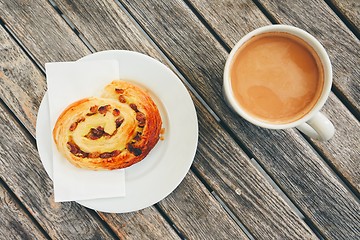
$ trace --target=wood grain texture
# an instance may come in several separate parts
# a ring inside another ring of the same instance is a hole
[[[44,77],[41,73],[26,56],[15,42],[6,32],[1,26],[0,29],[0,97],[17,116],[24,126],[35,136],[36,114],[41,100],[46,88],[46,85]],[[14,79],[18,79],[19,81],[14,81]]]
[[[39,159],[37,151],[34,145],[29,141],[28,136],[23,133],[6,110],[0,104],[0,130],[2,134],[0,136],[0,174],[9,187],[49,235],[53,239],[68,239],[77,236],[83,236],[87,238],[106,239],[112,239],[111,234],[84,208],[73,202],[69,203],[55,203],[53,195],[52,183],[45,171]]]
[[[336,7],[356,29],[358,31],[360,31],[360,1],[356,0],[330,0],[331,3],[336,6]]]
[[[196,104],[198,107],[199,133],[199,141],[197,155],[194,161],[194,166],[199,174],[205,179],[212,189],[217,193],[252,234],[257,239],[317,239],[315,235],[284,201],[256,168],[252,164],[248,157],[231,137],[210,115],[205,109],[201,109],[200,104]]]
[[[5,181],[12,187],[21,191],[27,189],[26,184],[31,184],[40,188],[31,193],[30,199],[35,198],[30,203],[28,198],[19,198],[32,209],[32,213],[39,216],[47,231],[51,231],[50,236],[56,239],[63,238],[70,235],[74,237],[78,237],[82,235],[89,237],[110,239],[112,235],[105,234],[100,223],[98,223],[86,209],[75,203],[53,203],[52,186],[51,182],[44,171],[37,154],[36,149],[32,146],[31,153],[37,157],[31,158],[26,158],[24,154],[19,156],[30,161],[23,168],[38,169],[41,173],[33,172],[27,172],[29,183],[20,179],[14,179],[11,173]],[[1,58],[0,75],[0,96],[8,106],[23,123],[32,135],[35,136],[35,124],[38,107],[46,88],[45,78],[38,69],[1,27],[0,30],[0,54]],[[137,236],[147,236],[151,239],[161,236],[170,239],[176,239],[177,235],[170,227],[156,209],[150,208],[145,214],[139,213],[129,213],[125,219],[131,219],[126,227],[119,228],[116,224],[121,221],[120,215],[110,218],[108,223],[118,235],[118,237],[123,238],[130,239]],[[3,167],[2,172],[8,172],[17,171],[17,165],[11,165],[11,159],[5,157],[1,159],[7,163]],[[15,151],[18,146],[18,144],[7,150],[6,154],[18,156]],[[43,55],[35,56],[46,63],[48,54],[45,51]],[[55,49],[56,44],[61,44],[55,41],[54,48],[50,45],[44,46],[44,49]],[[41,189],[41,187],[44,184],[42,179],[46,179],[47,189]],[[49,206],[43,208],[41,205],[47,203]],[[18,125],[10,125],[11,127],[20,128]],[[83,47],[83,43],[79,42],[79,48]],[[41,195],[37,195],[38,191],[43,191]],[[63,49],[56,49],[59,54]],[[69,60],[72,53],[69,49]],[[149,223],[143,227],[144,222]],[[27,191],[33,191],[31,187]],[[57,38],[60,42],[62,38]],[[67,60],[65,58],[57,60]],[[42,208],[42,212],[37,210]],[[104,220],[108,220],[105,216]],[[95,230],[91,228],[95,226]]]
[[[223,39],[228,48],[232,48],[235,43],[240,40],[241,37],[253,30],[260,27],[271,24],[270,22],[253,2],[248,0],[235,1],[233,0],[211,1],[203,0],[188,0],[189,4],[196,9],[197,12],[215,32],[219,36]]]
[[[329,161],[334,167],[350,184],[359,195],[360,190],[359,159],[359,155],[360,147],[358,143],[360,138],[359,123],[340,101],[331,92],[330,97],[323,110],[329,117],[335,126],[336,130],[335,136],[329,142],[320,142],[309,139]],[[191,0],[191,3],[209,24],[224,40],[226,44],[232,48],[239,39],[247,33],[248,29],[252,30],[260,26],[264,26],[270,24],[269,20],[265,19],[263,15],[260,11],[247,1],[238,1],[228,0],[225,5],[229,7],[230,11],[217,1]],[[336,45],[333,41],[331,44]],[[234,31],[235,28],[239,31]],[[351,137],[349,138],[349,132]]]
[[[30,51],[37,61],[41,63],[65,60],[70,61],[77,60],[80,56],[84,56],[91,53],[76,35],[67,25],[57,12],[53,9],[48,1],[36,0],[32,1],[20,0],[22,1],[10,0],[0,0],[0,17],[22,42],[26,48],[31,49]],[[56,51],[56,49],[61,50],[63,51]],[[42,30],[46,28],[46,32]]]
[[[214,121],[210,115],[198,101],[194,98],[200,118],[200,135],[203,139],[210,139],[208,140],[200,141],[199,146],[202,150],[202,156],[197,154],[195,161],[203,176],[208,179],[212,186],[223,195],[229,205],[233,206],[237,215],[255,236],[266,238],[280,238],[284,237],[301,238],[304,236],[314,237],[302,221],[282,200],[270,185],[252,165],[239,146],[237,146],[218,124]],[[86,7],[82,4],[74,2],[58,1],[55,1],[61,10],[77,27],[81,31],[91,44],[97,48],[103,48],[108,49],[125,47],[129,44],[132,49],[143,49],[147,50],[148,45],[145,38],[141,37],[141,41],[133,41],[129,43],[121,41],[117,42],[105,42],[101,39],[97,39],[97,35],[103,35],[107,34],[108,38],[116,38],[117,35],[126,35],[125,28],[112,23],[113,19],[117,19],[117,22],[126,22],[129,28],[133,28],[131,34],[135,34],[135,29],[121,10],[113,11],[112,8],[90,1]],[[236,155],[232,157],[222,151],[222,149],[228,149],[228,141],[232,143],[232,152]],[[189,228],[191,224],[187,223],[188,227],[183,229],[186,235],[194,231],[193,227]],[[222,166],[218,164],[217,159],[224,159],[227,158],[228,162]],[[172,199],[171,201],[176,202],[178,198],[176,194],[166,197]],[[159,55],[153,55],[152,51],[145,52],[157,59]],[[236,166],[241,161],[243,169],[239,170]],[[243,187],[243,184],[238,184],[240,180],[246,182],[247,186]],[[210,141],[215,138],[220,140],[217,142]],[[241,196],[234,191],[242,192]],[[212,231],[208,231],[208,235],[212,235]],[[181,221],[175,224],[183,225]],[[75,10],[82,13],[75,14]],[[197,218],[189,213],[192,218]],[[161,57],[159,60],[165,62]],[[138,42],[143,43],[138,46]],[[207,121],[211,122],[210,126]],[[138,32],[135,36],[139,36]],[[201,134],[202,130],[205,134]],[[201,232],[197,234],[205,234]],[[230,179],[228,175],[232,176]]]
[[[321,0],[312,0],[288,1],[284,0],[280,1],[276,1],[258,0],[271,14],[280,23],[293,25],[301,28],[312,34],[322,43],[329,55],[333,68],[333,85],[338,89],[345,99],[349,102],[356,112],[359,117],[360,113],[360,67],[360,41],[345,25],[325,2]]]
[[[196,178],[192,172],[188,173],[180,185],[171,195],[159,203],[164,210],[173,220],[177,225],[179,229],[183,234],[186,239],[248,239],[246,235],[239,228],[234,221],[230,220],[230,216],[224,211],[220,205],[205,188],[203,184]],[[224,219],[228,219],[228,224],[222,224]],[[201,201],[201,205],[197,203]],[[192,188],[192,191],[187,190]],[[204,229],[201,231],[198,229]]]
[[[334,94],[330,94],[329,98],[326,103],[322,111],[325,115],[330,116],[331,122],[333,123],[336,130],[334,137],[326,142],[313,141],[313,143],[316,148],[326,159],[352,187],[354,192],[358,195],[360,194],[360,122],[348,111],[344,111],[344,106]]]
[[[259,161],[266,170],[291,199],[303,212],[322,232],[326,237],[344,239],[357,236],[359,232],[358,225],[354,223],[359,222],[359,205],[350,192],[338,181],[336,176],[328,167],[314,150],[295,130],[274,131],[258,128],[244,121],[231,112],[222,99],[221,93],[222,77],[222,71],[227,56],[226,52],[190,10],[180,1],[174,1],[165,3],[157,1],[123,1],[130,12],[171,59],[192,84],[224,122],[228,126],[232,129],[237,137]]]
[[[0,214],[1,218],[0,223],[0,233],[2,239],[37,239],[41,240],[46,238],[42,232],[38,228],[27,214],[23,210],[16,201],[11,195],[5,188],[1,183],[0,186]]]
[[[85,1],[81,2],[75,1],[64,1],[54,1],[59,8],[72,22],[97,51],[101,51],[111,49],[120,49],[137,51],[143,53],[149,54],[156,57],[157,59],[161,59],[161,56],[139,30],[129,18],[125,17],[123,12],[119,11],[119,8],[115,1]]]
[[[108,223],[112,229],[120,239],[170,239],[180,239],[180,238],[165,220],[157,211],[154,206],[152,206],[136,212],[130,213],[117,214],[109,213],[103,213],[99,212],[99,214],[104,221],[108,222]]]

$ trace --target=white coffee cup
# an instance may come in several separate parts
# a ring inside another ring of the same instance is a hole
[[[332,82],[332,66],[328,55],[324,48],[316,38],[303,30],[292,26],[284,25],[271,25],[259,28],[247,34],[234,46],[227,59],[224,71],[223,82],[223,95],[228,105],[243,118],[252,123],[261,127],[272,129],[286,129],[295,127],[311,138],[322,141],[329,140],[334,135],[335,131],[333,124],[320,111],[327,99],[331,90]],[[230,75],[230,68],[235,55],[241,46],[253,37],[267,32],[282,32],[291,34],[302,39],[313,48],[319,57],[323,68],[324,81],[322,91],[316,103],[310,111],[299,119],[285,124],[272,123],[268,121],[264,121],[249,114],[236,100],[232,89]]]

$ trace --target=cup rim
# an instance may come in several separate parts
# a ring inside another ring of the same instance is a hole
[[[312,35],[302,29],[288,25],[276,24],[274,25],[269,25],[258,28],[244,35],[234,46],[228,56],[225,65],[223,79],[223,90],[225,99],[235,112],[237,113],[245,119],[250,122],[261,127],[272,129],[284,129],[298,126],[312,118],[324,105],[330,93],[332,84],[332,66],[328,55],[325,49],[319,41]],[[230,67],[233,59],[238,49],[246,42],[254,36],[269,32],[282,32],[294,35],[302,39],[312,47],[318,55],[323,67],[324,73],[324,83],[322,92],[317,102],[312,109],[301,118],[291,122],[279,124],[266,122],[250,115],[245,109],[240,106],[235,98],[231,87],[230,74]]]

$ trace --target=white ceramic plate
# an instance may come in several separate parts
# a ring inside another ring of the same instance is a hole
[[[198,136],[198,125],[196,111],[190,95],[178,77],[167,67],[158,61],[148,56],[136,52],[119,50],[112,50],[91,54],[78,61],[108,60],[113,59],[118,60],[120,68],[120,79],[129,80],[138,84],[149,90],[160,111],[165,129],[164,140],[160,141],[144,160],[126,169],[126,196],[122,197],[77,201],[82,205],[92,209],[104,212],[121,213],[139,210],[152,205],[163,199],[177,187],[186,175],[193,161],[197,146]],[[48,97],[46,93],[41,103],[37,118],[36,131],[37,145],[41,160],[48,174],[52,179],[52,159],[51,144],[52,138],[49,117]]]

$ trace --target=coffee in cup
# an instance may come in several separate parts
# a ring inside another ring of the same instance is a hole
[[[302,30],[291,26],[281,25],[273,25],[258,29],[246,35],[232,50],[226,63],[224,75],[224,95],[229,105],[238,113],[250,122],[263,127],[281,129],[292,127],[297,127],[306,134],[317,139],[325,140],[330,138],[334,132],[332,124],[318,111],[326,101],[331,88],[332,74],[330,61],[323,47],[314,37]],[[314,126],[308,125],[314,121],[316,116],[321,116],[316,118],[324,124],[317,122]],[[328,127],[317,127],[322,124]]]

